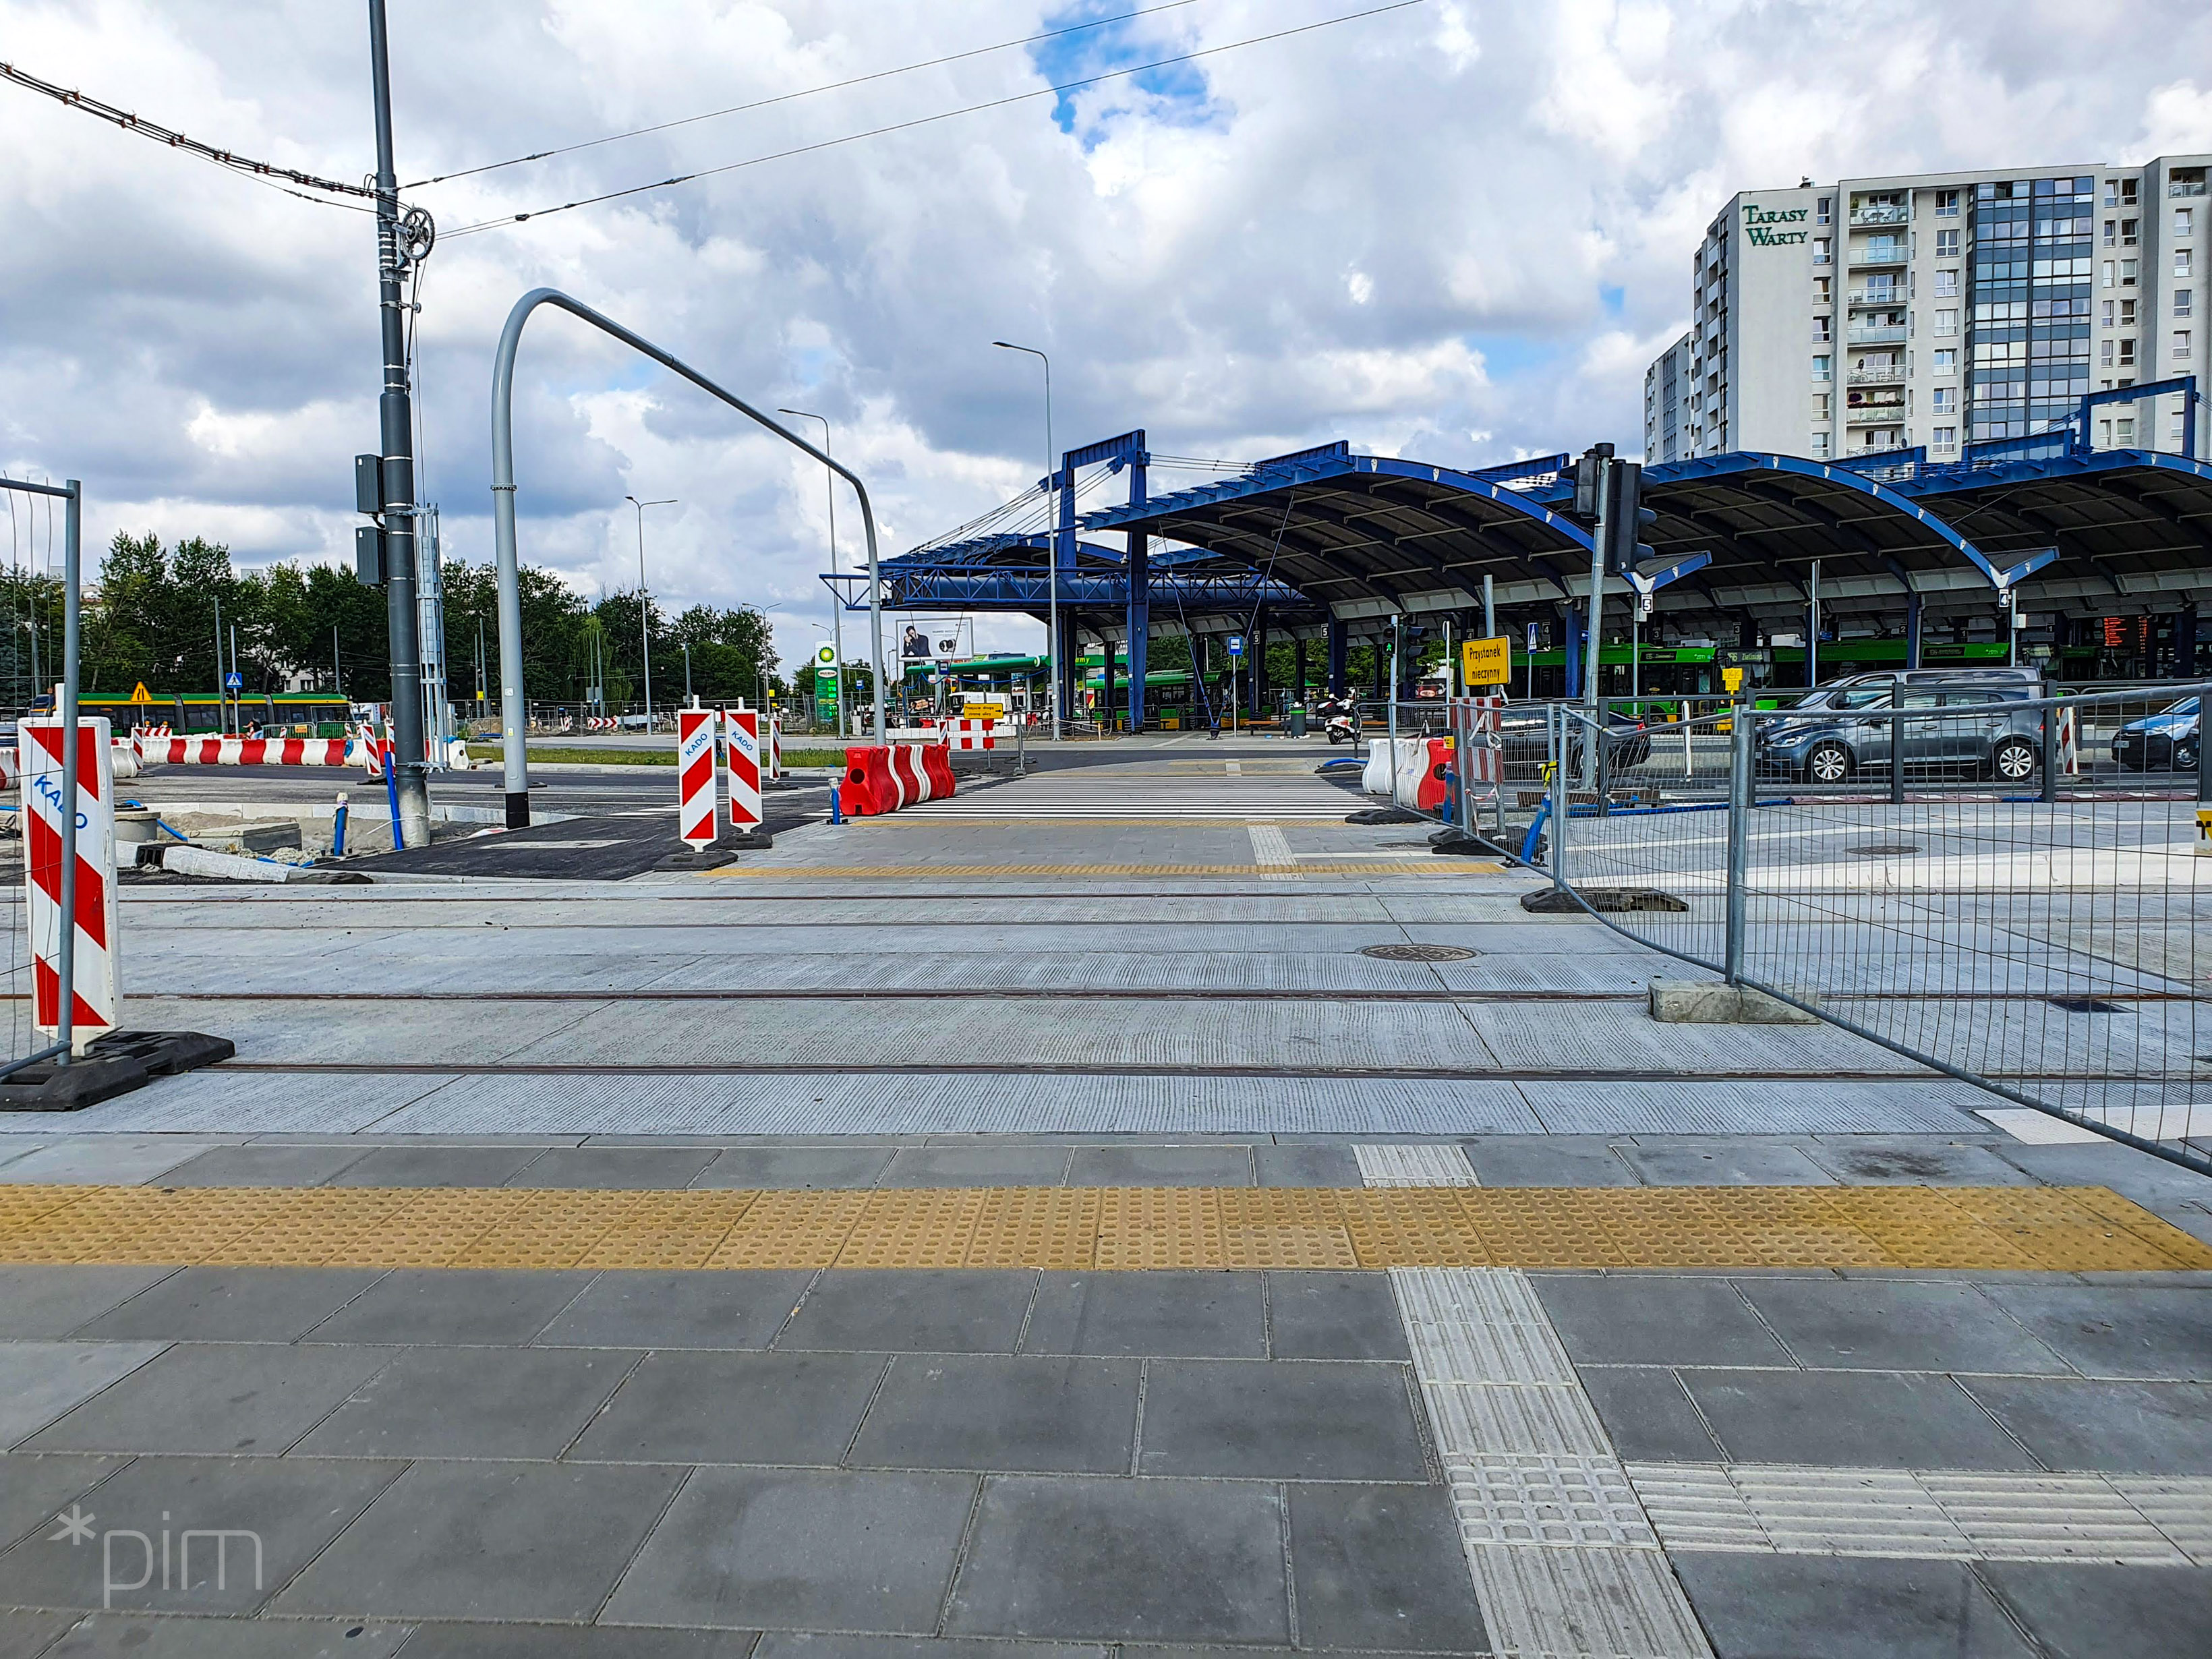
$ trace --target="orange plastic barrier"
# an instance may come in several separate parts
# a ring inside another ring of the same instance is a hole
[[[848,764],[840,791],[841,811],[848,816],[877,816],[892,811],[902,803],[894,777],[890,748],[883,745],[848,747]]]

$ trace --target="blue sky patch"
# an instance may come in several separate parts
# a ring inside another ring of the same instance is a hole
[[[1028,49],[1034,68],[1051,84],[1059,85],[1173,56],[1188,46],[1173,31],[1175,13],[1157,17],[1122,21],[1038,42]],[[1133,92],[1144,95],[1155,118],[1174,125],[1199,128],[1223,118],[1200,66],[1177,63],[1104,84],[1099,90],[1128,99]],[[1045,15],[1044,29],[1066,29],[1092,18],[1111,16],[1131,9],[1129,0],[1079,0]],[[1079,137],[1087,152],[1105,137],[1107,121],[1094,122],[1078,134],[1075,94],[1063,93],[1054,99],[1051,118],[1062,132]]]

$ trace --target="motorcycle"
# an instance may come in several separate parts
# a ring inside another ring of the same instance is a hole
[[[1331,698],[1320,702],[1314,710],[1322,721],[1324,733],[1332,745],[1357,738],[1359,729],[1358,705],[1351,701]]]

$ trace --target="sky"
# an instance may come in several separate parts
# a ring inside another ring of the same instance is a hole
[[[1382,0],[720,0],[477,5],[389,0],[396,147],[403,198],[437,221],[416,322],[424,499],[440,504],[447,557],[489,559],[490,357],[507,309],[530,288],[556,286],[652,339],[757,405],[827,416],[836,454],[867,480],[886,556],[931,538],[1024,489],[1047,470],[1042,365],[990,344],[1008,338],[1051,353],[1053,441],[1062,449],[1139,427],[1156,452],[1243,461],[1344,438],[1358,450],[1467,466],[1640,437],[1642,369],[1687,324],[1690,257],[1704,226],[1735,190],[1917,169],[2128,161],[2212,146],[2212,9],[2197,0],[2079,0],[1489,3],[1432,0],[1250,46],[1235,43],[1365,10]],[[0,469],[86,482],[88,548],[123,530],[226,541],[237,564],[351,560],[353,453],[377,447],[374,227],[0,84]],[[767,608],[787,663],[827,637],[830,493],[820,465],[576,321],[541,310],[525,333],[515,393],[520,551],[591,594],[638,586],[638,521],[624,497],[676,499],[645,516],[646,580],[659,602]],[[320,0],[0,0],[0,59],[223,148],[326,177],[357,181],[374,166],[365,8]],[[1023,619],[983,618],[980,647],[1032,648],[1042,631]],[[560,204],[714,167],[726,172],[565,212]],[[860,556],[859,517],[848,492],[836,503],[841,566]],[[776,102],[612,143],[587,141],[765,100]],[[1206,55],[1055,94],[1054,86],[1195,52]],[[1005,98],[1002,106],[840,143],[854,135]],[[428,184],[431,178],[578,143],[549,158]]]

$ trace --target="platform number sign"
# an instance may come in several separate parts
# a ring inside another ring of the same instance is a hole
[[[1229,654],[1234,657],[1241,657],[1244,653],[1244,637],[1240,635],[1231,635],[1227,638],[1227,648]]]

